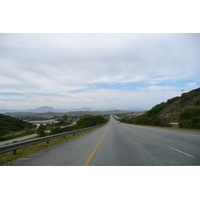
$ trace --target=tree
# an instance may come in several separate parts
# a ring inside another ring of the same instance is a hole
[[[42,124],[40,124],[39,128],[38,126],[37,135],[40,137],[42,137],[47,135],[45,131],[45,126]]]
[[[65,120],[69,119],[68,118],[68,114],[67,116],[66,114],[61,117]]]
[[[43,124],[40,124],[39,128],[38,126],[38,130],[45,130],[45,126]]]
[[[51,135],[57,134],[62,132],[62,129],[60,127],[56,127],[56,128],[51,129],[50,134]]]
[[[187,108],[184,112],[180,113],[179,126],[181,128],[187,128],[196,129],[200,129],[200,108]]]
[[[38,129],[37,134],[39,137],[43,137],[47,135],[47,133],[43,130],[39,130]]]
[[[83,116],[85,117],[81,117],[78,121],[76,125],[76,128],[84,128],[93,126],[101,124],[106,122],[105,118],[104,118],[101,116]]]

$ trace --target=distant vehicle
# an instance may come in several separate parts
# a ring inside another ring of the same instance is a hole
[[[119,120],[117,123],[120,124]]]

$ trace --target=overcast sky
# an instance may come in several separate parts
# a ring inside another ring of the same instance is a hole
[[[36,108],[42,106],[51,106],[55,108],[64,108],[68,109],[73,108],[89,107],[95,109],[102,109],[113,108],[120,109],[137,108],[148,109],[170,98],[181,95],[181,88],[187,92],[200,86],[200,34],[146,34],[131,33],[127,34],[97,34],[93,33],[89,34],[85,33],[50,34],[32,34],[12,33],[8,34],[0,33],[0,109],[23,109]]]

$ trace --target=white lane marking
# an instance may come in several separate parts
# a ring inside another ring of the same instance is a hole
[[[186,155],[190,157],[195,157],[191,155],[179,150],[169,146],[169,148],[170,148],[178,152]]]

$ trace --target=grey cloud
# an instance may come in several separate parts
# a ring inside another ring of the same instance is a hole
[[[22,94],[32,94],[36,96],[43,94],[48,97],[52,95],[51,99],[56,98],[56,93],[63,94],[76,90],[86,89],[91,90],[91,85],[103,83],[120,83],[141,82],[149,84],[155,84],[166,81],[184,80],[188,78],[193,79],[200,75],[200,67],[199,69],[200,59],[199,55],[200,49],[200,39],[199,34],[0,34],[0,88],[2,92],[22,92]]]

